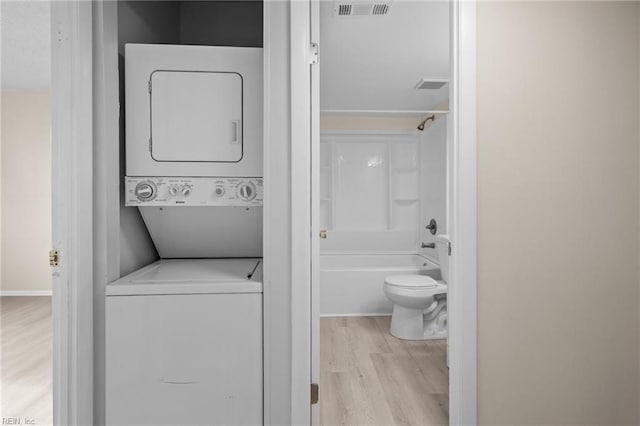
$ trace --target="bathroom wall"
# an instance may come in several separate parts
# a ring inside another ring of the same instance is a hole
[[[478,279],[478,416],[480,424],[639,424],[639,416],[639,207],[639,19],[637,2],[482,2],[477,7]]]
[[[425,227],[433,217],[437,223],[436,235],[447,233],[447,130],[447,116],[441,116],[420,134],[421,185],[419,227],[420,242],[435,243],[435,235],[431,234]],[[420,253],[434,260],[438,260],[436,249],[430,248],[420,249]]]

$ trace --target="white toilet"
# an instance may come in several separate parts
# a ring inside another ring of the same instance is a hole
[[[435,242],[440,264],[442,281],[437,281],[427,275],[400,275],[390,276],[385,279],[383,289],[388,299],[394,303],[390,332],[393,336],[407,340],[443,339],[447,337],[447,286],[449,269],[449,240],[447,235],[438,235]]]

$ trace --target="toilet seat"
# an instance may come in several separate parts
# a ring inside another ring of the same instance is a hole
[[[385,279],[385,284],[395,287],[406,288],[422,289],[433,288],[442,285],[431,277],[424,275],[396,275],[394,276],[390,276]]]

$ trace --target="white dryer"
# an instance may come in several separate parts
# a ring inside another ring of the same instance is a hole
[[[161,260],[106,286],[106,423],[112,425],[262,425],[262,267],[260,259],[191,259],[187,260]]]
[[[263,57],[261,48],[212,46],[125,44],[126,163],[125,205],[138,207],[161,258],[262,257],[263,151]]]
[[[125,44],[125,76],[126,173],[128,177],[155,176],[226,177],[261,177],[263,158],[263,59],[262,48],[213,46]]]

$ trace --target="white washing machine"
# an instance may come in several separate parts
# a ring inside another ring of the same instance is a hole
[[[106,291],[106,423],[112,425],[262,425],[262,265],[260,259],[181,259],[177,260],[161,260],[108,285]]]

